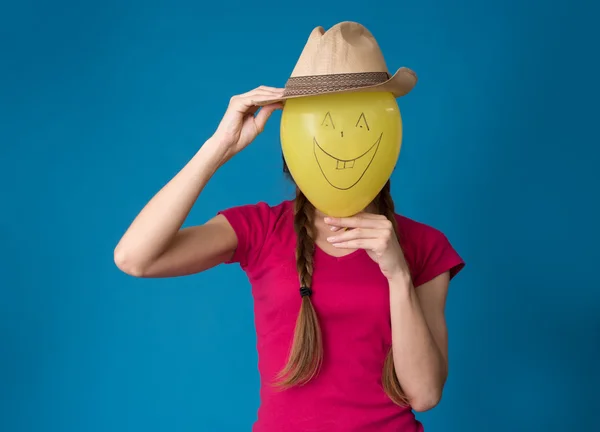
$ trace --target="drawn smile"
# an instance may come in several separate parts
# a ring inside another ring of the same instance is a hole
[[[346,190],[351,188],[357,184],[363,177],[373,160],[378,150],[383,134],[382,132],[379,137],[373,145],[362,154],[352,159],[343,159],[337,158],[324,150],[319,144],[315,137],[313,138],[315,158],[323,175],[329,184],[333,187],[340,190]]]

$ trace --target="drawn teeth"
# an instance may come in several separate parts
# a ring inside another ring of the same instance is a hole
[[[355,160],[347,161],[343,161],[337,160],[336,169],[339,170],[353,168],[354,166]]]
[[[383,134],[380,134],[376,141],[360,155],[351,160],[338,158],[324,150],[319,144],[315,136],[313,139],[313,149],[316,162],[327,183],[332,187],[339,190],[347,190],[355,186],[364,176],[374,158],[377,153]],[[340,173],[336,174],[338,171],[350,169],[353,172]]]

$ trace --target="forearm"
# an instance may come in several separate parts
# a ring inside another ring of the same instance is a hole
[[[390,298],[393,353],[396,374],[403,390],[414,408],[420,410],[425,410],[435,406],[441,397],[441,393],[447,374],[447,363],[440,348],[436,343],[427,324],[416,293],[409,279],[390,281]]]
[[[226,159],[226,155],[219,143],[212,138],[207,141],[177,175],[164,186],[146,205],[134,220],[120,241],[115,249],[115,260],[127,267],[141,269],[150,263],[164,252],[175,235],[182,226],[190,211],[201,192],[213,174]]]

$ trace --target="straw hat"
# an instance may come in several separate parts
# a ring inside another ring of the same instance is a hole
[[[381,49],[373,36],[363,25],[353,22],[342,22],[325,31],[322,27],[317,27],[312,31],[293,71],[285,86],[284,97],[274,100],[255,102],[258,106],[294,98],[325,94],[353,92],[390,92],[399,98],[410,92],[417,82],[417,75],[411,70],[402,66],[394,75],[390,77]]]

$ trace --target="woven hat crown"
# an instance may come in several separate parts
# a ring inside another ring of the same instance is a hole
[[[336,74],[378,72],[388,72],[384,58],[378,43],[370,32],[362,25],[352,22],[344,22],[334,26],[327,31],[322,27],[315,28],[311,33],[290,77]]]

